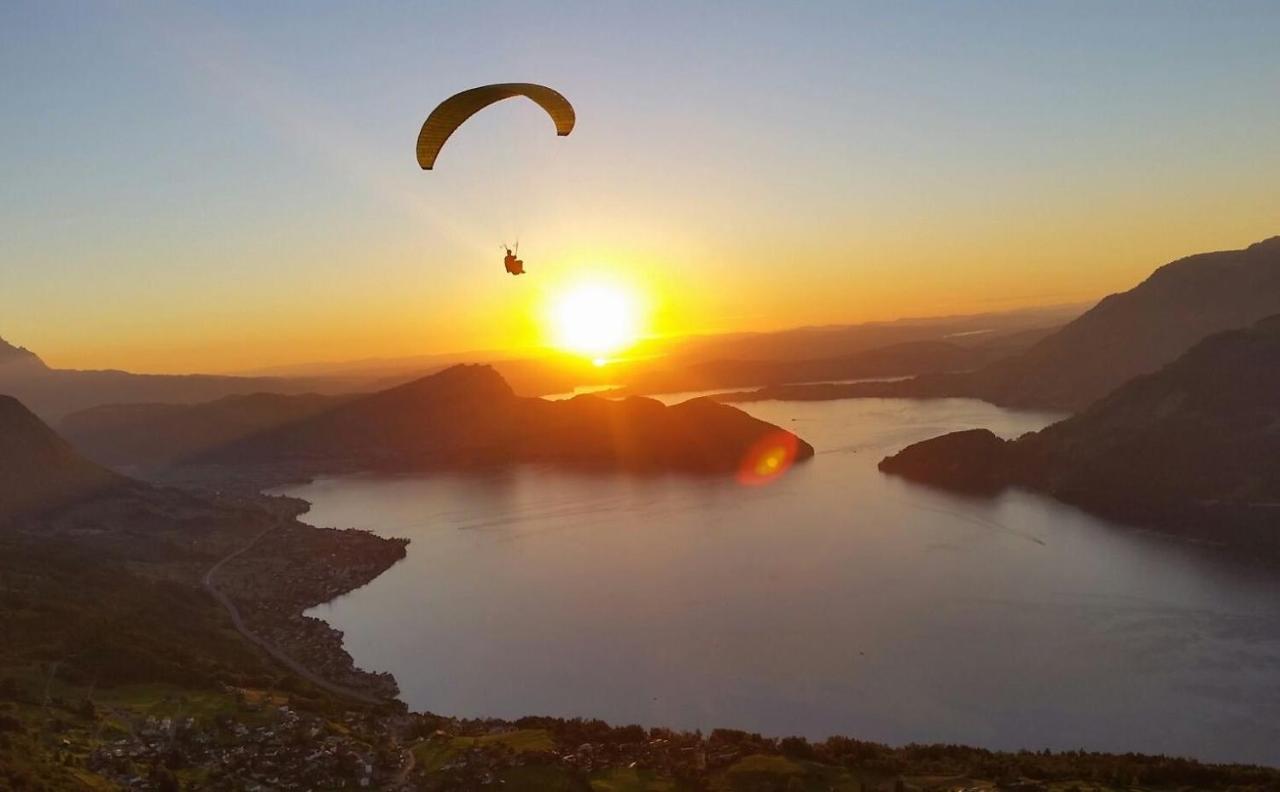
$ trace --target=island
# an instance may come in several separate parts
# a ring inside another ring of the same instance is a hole
[[[374,471],[401,472],[478,469],[513,464],[536,464],[585,471],[611,471],[641,474],[733,475],[740,470],[760,444],[775,436],[793,463],[813,457],[813,446],[780,428],[710,399],[694,399],[670,406],[646,397],[609,399],[587,394],[560,401],[518,396],[496,370],[487,365],[459,365],[380,392],[353,397],[256,396],[193,406],[143,405],[97,410],[75,416],[66,423],[70,438],[90,456],[157,481],[250,489],[307,480],[316,476]]]

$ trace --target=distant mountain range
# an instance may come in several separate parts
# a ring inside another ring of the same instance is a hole
[[[1081,409],[1133,377],[1159,369],[1211,334],[1246,326],[1280,311],[1280,236],[1242,250],[1197,254],[1162,266],[1134,289],[1107,297],[1091,310],[1018,356],[993,365],[973,377],[979,391],[998,404]]]
[[[122,467],[169,466],[165,478],[251,477],[256,481],[285,481],[322,474],[374,470],[423,470],[531,462],[593,470],[666,471],[725,473],[735,472],[755,445],[776,435],[795,447],[796,459],[812,457],[813,448],[782,430],[731,407],[704,399],[668,407],[646,398],[611,400],[586,395],[558,402],[518,396],[490,366],[462,365],[385,391],[356,397],[254,396],[189,407],[156,405],[104,408],[82,413],[65,422],[65,431],[94,456]]]
[[[703,365],[715,375],[709,387],[737,387],[821,377],[903,376],[926,372],[969,368],[1026,346],[1049,328],[1079,313],[1075,307],[1052,307],[1002,313],[797,329],[764,333],[719,335],[645,341],[625,358],[600,369],[578,356],[545,353],[514,358],[500,353],[437,355],[295,366],[247,376],[197,374],[181,375],[138,374],[115,370],[74,370],[49,367],[35,353],[0,340],[0,393],[15,396],[44,420],[55,423],[76,412],[104,405],[161,404],[198,404],[232,396],[263,394],[314,394],[331,395],[374,392],[430,374],[455,364],[489,360],[520,395],[541,395],[567,392],[579,385],[657,382],[665,378],[675,391],[701,389]],[[985,357],[968,358],[971,353],[957,349],[938,353],[912,348],[912,342],[939,342],[984,351]],[[664,390],[645,386],[635,392]]]
[[[875,378],[891,378],[971,370],[1025,350],[1082,312],[1082,306],[1053,307],[996,314],[917,319],[834,327],[815,327],[765,333],[689,339],[676,345],[670,354],[623,371],[621,393],[638,394],[666,393]]]
[[[627,386],[620,389],[620,393],[667,393],[807,382],[832,381],[869,378],[889,378],[972,369],[1010,353],[1003,344],[991,346],[967,346],[944,340],[919,340],[902,342],[838,356],[792,360],[716,360],[690,364],[676,369],[655,368],[630,379]]]
[[[926,398],[958,396],[980,398],[1002,406],[1080,410],[1133,377],[1155,371],[1210,334],[1249,325],[1280,310],[1280,237],[1274,237],[1244,249],[1195,255],[1164,265],[1134,289],[1107,297],[1082,315],[1023,351],[972,372],[929,374],[898,383],[865,383],[836,386],[781,386],[733,398],[738,401],[762,398],[817,399],[881,396]]]
[[[939,340],[970,346],[982,345],[1000,338],[1014,338],[1020,333],[1058,327],[1075,318],[1088,308],[1088,304],[1065,304],[977,314],[902,319],[846,325],[812,326],[781,330],[684,337],[668,343],[665,355],[674,367],[716,361],[793,361],[840,357],[908,342]]]
[[[1246,328],[1212,335],[1157,372],[1135,378],[1074,417],[1009,442],[983,429],[953,433],[912,445],[881,462],[881,470],[926,483],[965,491],[993,492],[1009,485],[1026,486],[1107,515],[1226,542],[1259,546],[1280,554],[1280,318],[1278,314]]]
[[[356,378],[260,378],[197,374],[187,375],[138,374],[113,370],[75,370],[50,368],[34,353],[0,340],[0,392],[17,398],[46,421],[56,422],[69,413],[105,404],[152,403],[192,404],[229,396],[259,393],[347,393],[374,386],[372,381]]]

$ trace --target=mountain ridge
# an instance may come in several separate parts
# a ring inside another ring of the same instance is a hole
[[[185,460],[186,465],[262,469],[293,477],[364,470],[407,470],[537,463],[585,469],[643,472],[675,471],[718,474],[736,471],[755,445],[776,432],[794,439],[795,459],[812,457],[812,447],[792,434],[731,407],[706,400],[694,400],[670,407],[651,399],[633,397],[617,401],[582,395],[561,402],[518,396],[494,368],[484,365],[460,365],[391,389],[354,399],[307,419],[252,435]]]
[[[24,367],[37,370],[48,370],[47,365],[34,353],[24,347],[14,345],[0,337],[0,367]]]
[[[1105,297],[1099,304],[1014,359],[988,367],[987,384],[978,387],[988,389],[1000,404],[1081,409],[1132,377],[1156,370],[1211,334],[1247,325],[1280,311],[1280,235],[1237,250],[1195,254],[1164,264],[1133,289]]]
[[[777,386],[724,398],[739,402],[767,398],[821,399],[871,397],[934,398],[957,397],[977,398],[1008,407],[1079,411],[1131,378],[1156,371],[1213,333],[1244,327],[1280,311],[1280,235],[1239,249],[1195,254],[1164,264],[1132,289],[1104,297],[1095,306],[1024,351],[971,372],[926,374],[901,382],[810,386]]]
[[[946,488],[991,494],[1009,486],[1025,486],[1108,516],[1234,543],[1254,545],[1280,552],[1280,439],[1280,317],[1279,313],[1247,327],[1210,336],[1159,371],[1132,379],[1077,415],[1015,440],[1004,440],[984,429],[953,433],[914,444],[880,462],[881,471]]]
[[[130,480],[88,461],[16,399],[10,396],[0,395],[0,519],[62,505],[110,490],[126,487]]]

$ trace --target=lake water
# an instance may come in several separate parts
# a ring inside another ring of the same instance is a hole
[[[612,722],[708,729],[717,726],[818,738],[837,733],[891,743],[945,741],[999,748],[1129,750],[1280,764],[1280,572],[1233,561],[1212,551],[1114,525],[1037,495],[1013,491],[993,499],[957,497],[880,474],[876,462],[911,442],[951,430],[983,426],[1010,437],[1056,420],[1057,415],[1007,411],[973,400],[848,400],[810,403],[754,402],[747,411],[797,432],[815,446],[818,456],[767,487],[745,488],[732,481],[585,475],[530,467],[486,475],[325,479],[287,490],[313,503],[309,522],[411,538],[407,558],[367,586],[310,612],[345,631],[347,647],[362,668],[393,672],[412,708],[465,716],[593,716]]]

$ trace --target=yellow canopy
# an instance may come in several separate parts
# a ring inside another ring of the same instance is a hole
[[[555,125],[557,136],[567,136],[572,130],[576,120],[574,108],[560,93],[548,87],[527,83],[506,83],[478,87],[461,92],[447,99],[433,110],[423,125],[417,140],[417,161],[424,170],[432,169],[440,150],[453,132],[473,115],[491,104],[513,97],[522,96],[534,101],[550,115]]]

